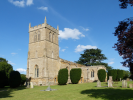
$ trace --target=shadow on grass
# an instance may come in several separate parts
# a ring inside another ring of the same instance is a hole
[[[26,89],[26,87],[25,86],[21,86],[16,88],[11,88],[7,86],[8,87],[2,88],[0,88],[0,98],[2,98],[13,97],[9,94],[12,94],[13,91],[16,91]]]
[[[131,89],[117,89],[109,88],[107,89],[92,89],[81,91],[81,94],[88,94],[89,97],[100,98],[102,98],[104,100],[133,100],[133,90]]]

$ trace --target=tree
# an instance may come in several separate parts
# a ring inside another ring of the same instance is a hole
[[[129,78],[131,74],[129,71],[127,71],[123,70],[123,79]]]
[[[133,6],[133,0],[118,0],[122,3],[118,5],[123,9],[127,8],[128,4],[132,6]]]
[[[118,36],[118,40],[116,41],[118,41],[114,46],[113,48],[118,48],[114,50],[118,50],[118,52],[120,56],[123,55],[123,59],[126,59],[126,61],[122,62],[120,62],[124,65],[122,66],[129,67],[130,69],[130,71],[132,75],[130,76],[133,76],[133,63],[132,61],[133,57],[133,53],[132,55],[133,51],[133,43],[132,45],[133,41],[133,18],[128,18],[124,20],[119,22],[118,28],[117,26],[116,29],[114,33],[115,36],[119,35]]]
[[[8,63],[9,62],[5,59],[0,57],[0,62],[4,62]]]
[[[26,81],[26,75],[24,74],[20,74],[21,78],[21,86],[22,84],[23,86]]]
[[[2,58],[0,58],[0,71],[4,71],[6,75],[5,80],[5,86],[9,85],[8,79],[9,79],[10,72],[14,70],[13,69],[12,65],[8,64],[8,61],[6,59]]]
[[[84,54],[80,54],[81,56],[78,61],[75,61],[75,63],[81,64],[87,66],[100,65],[104,65],[105,66],[107,70],[112,69],[112,67],[110,66],[107,65],[109,64],[103,63],[100,61],[108,59],[103,55],[105,54],[101,54],[101,50],[99,49],[86,49],[85,51],[84,49]]]

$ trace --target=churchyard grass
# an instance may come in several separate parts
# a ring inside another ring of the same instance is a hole
[[[47,88],[47,86],[34,86],[34,88],[32,89],[28,89],[23,86],[19,87],[15,89],[11,89],[8,87],[1,89],[0,87],[0,100],[133,100],[133,89],[130,89],[129,86],[130,83],[133,83],[133,82],[129,81],[127,86],[129,87],[127,88],[122,88],[122,82],[118,82],[118,84],[112,84],[116,86],[113,88],[109,88],[106,86],[108,86],[107,82],[102,82],[101,85],[103,87],[95,87],[97,86],[97,82],[89,83],[75,84],[61,85],[63,86],[57,85],[50,86],[52,90],[53,89],[58,89],[55,91],[41,91],[39,90],[43,90]],[[8,90],[6,91],[1,91],[3,90]]]

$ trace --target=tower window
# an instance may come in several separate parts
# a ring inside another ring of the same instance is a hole
[[[49,32],[49,41],[51,41],[51,34]]]
[[[36,64],[35,71],[35,77],[39,77],[39,69],[37,65]]]
[[[38,33],[38,41],[40,41],[40,33]]]
[[[38,41],[37,40],[37,33],[35,33],[34,38],[34,42]]]

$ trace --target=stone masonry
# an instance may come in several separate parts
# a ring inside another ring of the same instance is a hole
[[[59,55],[59,49],[58,38],[59,32],[59,28],[57,25],[57,29],[56,29],[49,25],[47,23],[46,16],[44,22],[44,23],[37,26],[31,27],[31,24],[29,24],[29,46],[28,51],[27,68],[27,72],[26,76],[28,79],[31,78],[30,82],[34,83],[32,84],[34,85],[38,85],[42,86],[47,85],[48,81],[49,83],[50,81],[51,85],[58,84],[58,71],[63,68],[67,68],[70,74],[70,70],[73,68],[80,68],[82,69],[82,73],[81,78],[79,81],[79,83],[90,82],[94,82],[92,81],[98,80],[97,73],[99,69],[104,69],[106,72],[106,67],[102,65],[94,66],[86,66],[79,64],[74,63],[60,58]],[[70,78],[70,76],[67,83],[71,83]],[[107,81],[107,76],[106,79]]]

